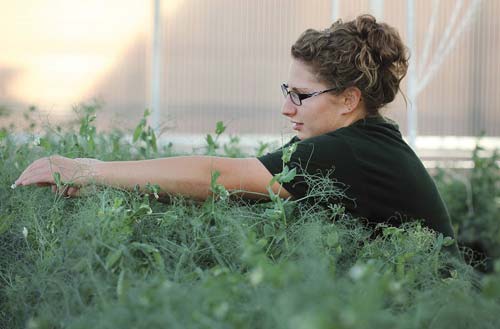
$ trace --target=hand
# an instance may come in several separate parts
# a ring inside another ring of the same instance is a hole
[[[38,186],[52,186],[52,191],[57,192],[65,196],[77,196],[79,193],[79,188],[91,182],[95,175],[94,165],[102,161],[94,159],[82,158],[72,159],[56,155],[39,159],[35,161],[25,169],[15,183],[18,186],[24,186],[36,184]],[[60,182],[56,183],[53,173],[59,173]],[[63,189],[58,191],[58,183],[63,185]]]

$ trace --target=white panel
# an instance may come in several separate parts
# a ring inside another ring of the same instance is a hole
[[[278,134],[290,130],[280,113],[282,98],[279,85],[287,77],[291,45],[306,28],[324,29],[330,25],[335,11],[346,21],[362,13],[373,12],[395,27],[406,41],[406,2],[398,0],[313,0],[169,0],[163,2],[163,66],[161,78],[161,107],[169,110],[160,120],[175,128],[167,133],[206,133],[212,131],[217,120],[224,120],[233,134],[253,133]],[[135,125],[150,101],[151,89],[151,75],[152,1],[141,1],[142,10],[137,0],[107,1],[104,9],[109,10],[108,22],[122,21],[126,29],[109,29],[107,21],[94,14],[92,21],[103,33],[97,35],[94,29],[83,30],[78,24],[85,21],[84,5],[79,12],[67,9],[77,4],[76,0],[62,2],[47,0],[46,4],[34,6],[28,12],[14,3],[4,10],[30,28],[25,34],[18,34],[16,39],[8,37],[8,28],[0,29],[0,39],[7,40],[0,55],[0,106],[10,107],[20,113],[34,102],[27,97],[29,90],[12,90],[23,86],[21,72],[31,72],[35,66],[41,68],[30,81],[56,83],[51,65],[34,66],[33,58],[50,58],[39,54],[72,53],[76,59],[97,59],[86,63],[66,61],[68,72],[90,66],[64,84],[65,88],[51,88],[51,92],[36,97],[46,112],[59,110],[59,100],[72,98],[67,88],[77,91],[64,113],[72,115],[70,105],[97,97],[104,101],[104,117],[111,118],[122,127]],[[500,98],[498,90],[500,83],[500,24],[497,18],[500,14],[499,1],[482,1],[482,8],[457,40],[453,48],[439,66],[434,77],[418,96],[418,134],[423,135],[446,135],[469,136],[484,130],[490,136],[500,136]],[[446,30],[457,1],[453,0],[430,1],[415,1],[415,39],[417,55],[427,48],[429,64]],[[405,134],[408,110],[401,95],[384,111],[397,120]],[[56,23],[73,22],[74,33],[44,26],[37,16]],[[435,16],[433,40],[426,43],[434,2],[439,3],[439,11]],[[475,0],[464,0],[451,35],[466,16],[466,10]],[[110,30],[121,42],[109,42]],[[402,90],[407,91],[407,77],[402,84]],[[98,58],[108,58],[107,63],[99,62]],[[35,42],[41,35],[46,42]],[[96,1],[92,0],[86,6],[91,8]],[[66,15],[63,21],[59,16],[62,11]],[[37,55],[29,59],[30,52]],[[426,64],[421,72],[429,68]]]

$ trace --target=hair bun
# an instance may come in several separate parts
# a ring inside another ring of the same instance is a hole
[[[356,28],[358,33],[360,37],[363,41],[367,41],[371,32],[377,29],[377,23],[375,17],[374,17],[370,15],[361,15],[356,18],[355,23]]]
[[[374,57],[381,67],[387,67],[398,61],[402,60],[406,52],[403,45],[401,44],[399,35],[395,29],[384,23],[377,23],[375,18],[370,15],[363,15],[356,18],[355,25],[358,33],[362,41],[366,43]]]

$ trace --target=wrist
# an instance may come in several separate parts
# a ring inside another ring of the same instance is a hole
[[[105,166],[106,162],[100,161],[95,161],[90,164],[90,178],[93,184],[104,184],[105,182]]]
[[[83,168],[81,178],[82,176],[81,184],[84,185],[95,183],[99,184],[102,180],[102,166],[105,162],[96,159],[86,158],[76,158],[75,161]]]

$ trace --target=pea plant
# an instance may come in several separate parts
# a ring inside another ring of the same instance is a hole
[[[211,155],[216,155],[216,150],[220,148],[218,141],[220,137],[225,131],[227,127],[224,125],[222,121],[218,121],[216,124],[215,132],[215,136],[214,138],[211,134],[207,134],[205,139],[207,144],[207,147],[206,154]]]
[[[479,276],[475,268],[442,252],[453,242],[419,223],[407,223],[396,228],[382,223],[374,229],[361,220],[348,215],[342,204],[330,201],[344,198],[344,186],[332,183],[329,175],[310,181],[293,160],[298,144],[285,145],[281,150],[282,170],[270,179],[260,201],[236,198],[242,191],[228,191],[221,182],[221,172],[211,172],[208,200],[201,202],[180,196],[168,196],[154,181],[131,191],[102,186],[87,186],[93,191],[78,198],[64,198],[37,187],[17,187],[10,185],[27,165],[39,157],[56,153],[65,156],[88,156],[111,161],[172,155],[172,147],[162,148],[147,121],[150,112],[146,110],[129,142],[126,132],[99,133],[96,128],[96,106],[81,106],[78,119],[70,125],[62,125],[27,140],[16,139],[12,127],[0,127],[0,328],[154,328],[159,326],[171,328],[407,328],[496,328],[500,327],[500,262],[494,247],[498,245],[498,155],[483,156],[479,149],[472,156],[475,168],[465,173],[444,173],[436,179],[456,224],[457,240],[480,237],[492,250],[490,271]],[[214,133],[207,135],[203,151],[210,155],[242,156],[238,138],[232,136],[224,146],[220,137],[227,130],[223,122],[218,122]],[[279,197],[284,186],[300,178],[309,186],[307,195],[298,200]],[[59,191],[75,185],[56,171],[52,176]],[[262,142],[254,152],[261,156],[270,145]],[[318,203],[327,203],[324,210]]]
[[[271,202],[270,208],[266,210],[266,214],[271,221],[263,227],[266,235],[273,237],[273,241],[279,242],[282,239],[284,239],[285,244],[288,248],[288,241],[286,232],[287,224],[287,213],[286,208],[290,205],[291,201],[289,199],[283,200],[279,195],[282,188],[281,184],[290,182],[296,177],[296,168],[290,169],[287,164],[290,162],[292,154],[296,151],[297,143],[293,143],[293,144],[283,149],[282,154],[283,170],[279,173],[273,176],[273,177],[266,188]],[[272,188],[275,183],[279,183],[278,193],[275,193]]]
[[[147,118],[151,113],[149,109],[145,109],[143,116],[139,123],[136,127],[133,134],[133,143],[141,142],[141,145],[139,147],[140,154],[145,158],[149,158],[154,155],[158,153],[157,140],[155,132],[153,128],[147,124]]]

